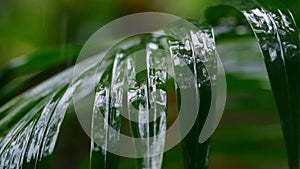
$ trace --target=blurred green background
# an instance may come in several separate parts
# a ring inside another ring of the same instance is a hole
[[[280,123],[261,54],[260,54],[256,40],[249,33],[249,29],[239,15],[229,23],[225,19],[217,20],[216,16],[236,12],[219,10],[208,13],[208,17],[215,26],[217,35],[217,48],[225,68],[227,75],[228,95],[227,102],[223,118],[213,138],[211,148],[210,169],[288,169]],[[55,62],[63,56],[76,56],[80,47],[73,47],[83,44],[94,32],[107,23],[122,16],[138,12],[165,12],[185,18],[203,18],[205,9],[217,1],[211,0],[156,0],[150,1],[130,0],[0,0],[0,70],[5,70],[8,64],[16,66],[23,60],[12,60],[21,56],[26,59],[28,55],[32,57],[31,53],[35,53],[36,61],[34,65],[38,65],[35,72],[42,72],[47,69],[47,72],[35,78],[34,84],[29,85],[16,93],[17,94],[49,77],[74,63],[74,57],[65,57],[63,64]],[[54,157],[53,168],[87,168],[89,157],[89,142],[88,138],[79,125],[74,113],[69,113],[63,125]],[[165,154],[164,169],[183,169],[181,150],[179,145]],[[300,24],[300,1],[294,0],[281,0],[288,7],[294,15],[296,22]],[[133,168],[134,160],[122,158],[120,169]],[[218,33],[219,28],[223,25],[231,29],[233,27],[244,28],[241,34],[236,30]],[[18,71],[23,72],[33,67],[29,66]],[[56,65],[55,69],[48,69],[52,63]],[[4,81],[0,81],[1,87],[5,86]]]
[[[204,9],[220,0],[154,0],[150,1],[130,0],[43,0],[0,0],[0,54],[1,58],[0,67],[3,67],[11,58],[16,57],[30,53],[38,49],[51,46],[59,46],[68,45],[76,43],[83,43],[98,29],[105,24],[119,17],[132,13],[150,11],[170,13],[185,18],[199,18],[203,16]],[[297,22],[300,23],[300,1],[296,0],[281,0],[293,13]]]

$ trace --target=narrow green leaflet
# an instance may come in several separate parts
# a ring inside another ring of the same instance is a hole
[[[0,124],[1,135],[0,136],[0,168],[50,168],[49,164],[57,139],[62,121],[75,91],[79,87],[81,82],[80,79],[86,74],[78,74],[74,83],[71,83],[72,69],[69,69],[34,88],[12,100],[0,108],[1,119]],[[87,61],[81,64],[89,69],[84,73],[89,73],[92,64]]]
[[[200,105],[197,119],[191,130],[182,142],[184,160],[186,169],[204,169],[208,167],[209,144],[209,140],[207,140],[203,143],[199,143],[198,140],[200,133],[203,128],[209,112],[211,103],[211,89],[212,85],[216,79],[216,58],[217,60],[214,38],[211,27],[198,21],[190,21],[190,23],[186,23],[186,21],[179,21],[169,27],[166,31],[167,35],[171,36],[168,40],[170,47],[174,68],[176,78],[186,78],[181,81],[186,83],[181,91],[186,92],[196,87],[199,93],[197,93],[198,97],[192,99],[192,94],[190,100],[198,99]],[[185,75],[181,75],[180,69],[186,68],[187,65],[197,79],[194,79]],[[182,113],[188,114],[188,112],[179,112]],[[181,125],[185,125],[183,120]],[[208,72],[214,73],[210,75]],[[178,97],[180,97],[177,92]]]
[[[122,111],[122,101],[123,95],[121,86],[124,78],[121,74],[119,74],[123,72],[116,73],[112,73],[121,68],[119,66],[119,62],[122,57],[121,53],[118,52],[116,53],[108,55],[113,58],[113,63],[106,68],[104,73],[102,76],[96,89],[96,92],[94,105],[92,125],[92,131],[91,154],[91,168],[116,169],[118,168],[119,157],[117,155],[110,153],[107,149],[112,147],[118,150],[118,145],[120,144],[119,135],[112,131],[113,130],[120,132],[121,126],[121,116],[120,111]]]
[[[118,152],[120,147],[120,136],[114,132],[120,132],[122,122],[121,113],[128,112],[127,118],[131,121],[130,123],[132,135],[137,138],[141,138],[141,144],[136,142],[136,150],[131,151],[140,151],[143,146],[142,151],[149,152],[154,150],[160,152],[158,156],[141,158],[138,159],[138,168],[161,168],[164,144],[164,137],[154,138],[166,130],[166,86],[164,85],[166,82],[166,56],[156,51],[159,47],[159,42],[160,38],[152,37],[151,35],[140,39],[138,44],[127,47],[115,47],[113,54],[107,55],[113,59],[112,64],[105,68],[105,72],[101,77],[100,81],[96,90],[96,97],[94,107],[92,130],[92,134],[93,138],[91,150],[91,168],[98,168],[100,167],[109,169],[118,167],[118,156],[108,151],[114,149],[114,152]],[[150,141],[148,137],[155,137]],[[150,117],[154,120],[149,122]]]
[[[167,113],[167,90],[168,55],[163,52],[164,48],[160,41],[164,37],[155,37],[159,35],[151,35],[143,39],[143,43],[145,50],[140,51],[128,57],[127,63],[128,63],[127,69],[128,89],[128,108],[129,118],[131,121],[131,126],[133,137],[140,138],[140,142],[136,142],[136,150],[138,154],[143,154],[144,158],[138,158],[138,168],[143,169],[148,169],[161,168],[162,166],[163,153],[165,142],[165,136],[167,125],[167,121],[166,117]],[[153,156],[152,154],[158,154]]]
[[[296,25],[290,12],[275,1],[269,2],[265,2],[264,5],[253,0],[248,1],[244,0],[240,1],[234,0],[228,0],[227,5],[232,6],[237,9],[242,13],[249,23],[259,43],[264,58],[270,81],[272,87],[280,118],[288,156],[290,169],[299,168],[299,117],[300,109],[299,105],[300,99],[300,81],[298,76],[300,72],[299,39]],[[214,7],[208,10],[208,18],[213,15]]]
[[[241,11],[249,23],[258,41],[265,60],[265,63],[269,77],[275,99],[277,105],[286,146],[289,162],[289,167],[292,169],[299,169],[299,132],[300,96],[300,81],[299,77],[300,69],[299,39],[296,25],[292,16],[291,13],[280,5],[275,6],[277,2],[269,2],[267,5],[258,3],[254,0],[230,0],[227,4],[236,8]]]

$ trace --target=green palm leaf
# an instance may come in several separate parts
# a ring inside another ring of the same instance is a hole
[[[194,74],[198,77],[194,83],[199,89],[201,98],[205,98],[200,101],[203,106],[194,126],[182,143],[184,154],[185,168],[207,168],[209,141],[202,143],[198,143],[198,138],[207,116],[211,101],[211,89],[212,79],[204,73],[206,68],[197,59],[204,57],[212,59],[211,63],[214,64],[215,51],[211,53],[206,53],[202,56],[197,51],[195,42],[191,34],[204,32],[208,35],[197,40],[211,41],[215,50],[213,35],[210,28],[193,22],[200,29],[183,28],[175,24],[165,30],[166,34],[179,37],[179,41],[175,43],[173,39],[166,37],[157,37],[150,35],[139,38],[138,43],[126,48],[118,47],[113,49],[109,54],[105,70],[100,69],[101,73],[98,85],[95,89],[96,93],[93,115],[92,132],[93,139],[91,147],[91,168],[104,168],[111,169],[118,168],[119,157],[107,151],[108,147],[114,145],[117,150],[120,140],[119,135],[114,135],[108,125],[113,129],[120,132],[122,128],[121,112],[128,111],[130,117],[136,116],[140,117],[144,112],[149,119],[150,114],[161,117],[150,123],[130,122],[132,136],[140,137],[148,152],[155,146],[158,152],[163,152],[165,140],[161,139],[150,141],[146,138],[162,133],[166,130],[168,105],[166,100],[168,92],[167,88],[171,79],[166,72],[170,69],[177,69],[173,59],[168,58],[152,48],[150,44],[156,44],[158,49],[168,49],[172,57],[178,57],[182,62],[186,62]],[[67,70],[31,89],[8,102],[0,108],[0,168],[50,168],[50,162],[65,114],[71,104],[73,96],[82,83],[98,70],[97,57],[93,57],[80,63],[80,67],[85,67],[85,71],[74,75],[72,80],[72,69]],[[258,3],[253,1],[230,1],[229,4],[241,10],[253,29],[262,51],[280,116],[289,162],[289,168],[294,169],[299,169],[299,141],[300,81],[298,77],[300,62],[298,33],[292,17],[288,10],[282,10]],[[162,168],[163,153],[156,156],[138,159],[138,168]],[[130,56],[139,50],[146,48],[145,59],[141,62],[147,66],[146,72],[138,73],[133,70],[138,66],[135,61],[135,57]],[[142,92],[139,98],[129,97],[125,89],[133,93]],[[103,143],[99,145],[94,142],[98,136],[105,139]],[[124,97],[128,107],[121,107]],[[116,73],[122,69],[126,70],[120,74]],[[163,73],[161,77],[154,76],[159,73]],[[137,111],[133,110],[133,106],[138,106]],[[99,118],[100,114],[108,123],[103,122],[103,118]],[[135,65],[127,70],[129,64]],[[160,70],[151,69],[158,66]],[[177,99],[180,100],[180,96],[177,92]],[[84,99],[84,95],[76,99]],[[162,94],[164,99],[158,97]],[[121,81],[124,85],[118,85]],[[159,100],[163,102],[158,105]]]

